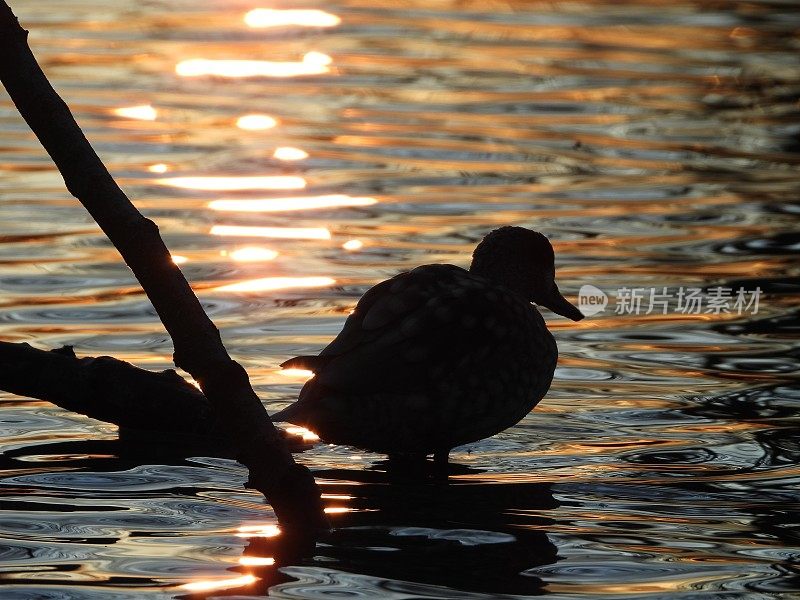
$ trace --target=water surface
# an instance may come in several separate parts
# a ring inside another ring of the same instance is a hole
[[[247,1],[26,0],[14,2],[38,58],[104,160],[139,208],[153,219],[270,411],[294,400],[303,379],[278,372],[287,357],[316,352],[334,336],[365,289],[404,269],[432,261],[467,265],[474,244],[493,227],[512,223],[542,230],[555,242],[560,289],[573,297],[587,283],[613,296],[607,310],[577,324],[545,313],[560,348],[559,366],[548,398],[515,428],[452,453],[458,469],[447,484],[389,483],[381,456],[322,444],[298,457],[319,477],[335,530],[299,561],[260,496],[242,488],[247,474],[237,464],[220,458],[138,459],[119,455],[115,428],[37,401],[0,393],[3,462],[0,507],[0,596],[12,598],[172,598],[206,587],[228,594],[269,594],[283,598],[467,598],[548,595],[555,598],[780,598],[800,593],[798,512],[798,281],[800,161],[800,12],[793,1],[490,2],[349,0],[273,6]],[[67,193],[58,174],[4,93],[0,98],[0,338],[50,348],[69,343],[81,355],[109,354],[155,370],[171,365],[171,343],[130,272],[82,208]],[[667,312],[616,313],[614,295],[619,288],[717,288],[763,290],[758,311],[678,313],[674,298]],[[315,9],[310,13],[249,12],[256,8]]]

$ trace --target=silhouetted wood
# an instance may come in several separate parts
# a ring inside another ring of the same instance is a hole
[[[55,163],[64,178],[68,191],[82,203],[119,251],[147,294],[174,343],[174,363],[192,375],[216,410],[221,428],[236,447],[236,456],[251,472],[248,485],[264,493],[282,523],[321,526],[324,522],[318,490],[309,471],[295,463],[251,385],[244,369],[229,356],[214,325],[207,316],[180,270],[173,262],[155,224],[140,214],[114,180],[87,140],[66,105],[51,86],[27,44],[27,34],[5,1],[0,0],[0,78],[17,108]]]
[[[118,426],[120,439],[151,454],[158,453],[184,457],[200,454],[227,457],[234,457],[234,446],[220,429],[214,408],[201,391],[171,369],[159,372],[149,371],[109,356],[91,357],[77,357],[70,346],[48,351],[37,349],[26,343],[0,342],[0,389],[19,395],[47,401],[67,410]],[[292,451],[300,451],[311,447],[301,437],[280,431]]]
[[[78,358],[69,346],[49,351],[37,349],[25,343],[0,342],[0,389],[16,394],[48,401],[62,408],[126,428],[149,429],[154,431],[211,434],[213,417],[211,405],[200,390],[190,384],[174,371],[151,372],[108,356]]]

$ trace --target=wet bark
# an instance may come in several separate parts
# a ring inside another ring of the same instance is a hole
[[[173,262],[155,224],[140,214],[114,180],[80,129],[67,106],[51,86],[28,46],[26,30],[22,29],[7,3],[0,0],[0,79],[20,113],[36,135],[60,171],[70,192],[89,212],[118,250],[143,287],[174,343],[174,362],[196,380],[213,408],[220,428],[233,445],[236,458],[250,470],[248,485],[263,492],[284,525],[322,526],[325,522],[317,488],[309,471],[295,463],[251,385],[245,370],[228,356],[217,329],[205,313],[181,271]]]

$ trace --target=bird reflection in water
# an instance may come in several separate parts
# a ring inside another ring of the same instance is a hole
[[[309,589],[315,576],[336,579],[343,586],[377,586],[374,591],[409,588],[424,596],[435,591],[431,586],[444,587],[466,593],[538,595],[545,592],[542,580],[527,571],[556,562],[557,551],[545,531],[555,521],[539,513],[559,507],[547,483],[508,481],[455,465],[462,472],[447,482],[423,482],[410,476],[400,479],[385,472],[386,462],[370,470],[328,470],[315,473],[322,484],[332,529],[315,540],[306,532],[279,529],[273,525],[243,526],[238,534],[249,541],[240,562],[230,570],[257,578],[232,587],[233,577],[219,579],[213,595],[266,595],[274,593],[293,595],[292,589]],[[195,587],[190,597],[196,598],[199,590]]]

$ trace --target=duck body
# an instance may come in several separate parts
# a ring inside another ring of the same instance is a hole
[[[325,442],[348,445],[391,455],[447,454],[451,448],[489,437],[521,421],[549,390],[557,360],[557,346],[537,308],[522,294],[493,279],[453,265],[433,264],[417,267],[378,284],[365,293],[346,322],[342,331],[318,356],[293,358],[281,366],[312,370],[315,376],[304,385],[297,402],[273,417],[312,429]]]

